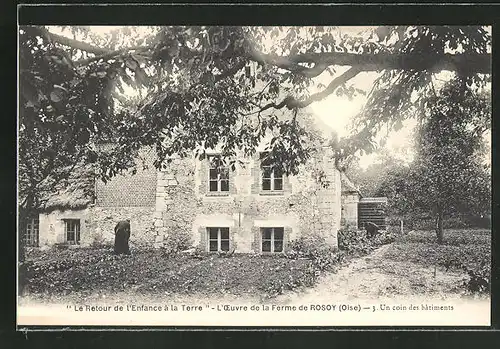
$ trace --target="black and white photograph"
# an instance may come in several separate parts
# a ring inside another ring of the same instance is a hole
[[[382,26],[72,25],[18,25],[18,32],[17,325],[72,326],[413,326],[489,326],[491,313],[491,25],[410,25]]]

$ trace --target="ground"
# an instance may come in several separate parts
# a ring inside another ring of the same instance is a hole
[[[460,286],[464,279],[464,273],[453,271],[444,272],[442,268],[425,267],[412,262],[404,261],[395,261],[387,257],[389,253],[395,246],[386,245],[379,248],[367,256],[355,259],[348,265],[342,268],[335,274],[329,273],[320,279],[315,287],[299,292],[291,292],[281,296],[277,300],[284,303],[319,303],[323,300],[336,301],[360,299],[365,300],[381,300],[386,298],[422,296],[426,295],[434,299],[460,297],[463,291]]]
[[[460,298],[467,294],[471,279],[471,270],[480,275],[485,266],[489,277],[490,245],[490,231],[482,230],[445,231],[446,243],[442,245],[436,243],[433,232],[418,231],[398,237],[395,242],[377,248],[365,257],[348,256],[345,261],[326,270],[320,270],[314,262],[305,258],[265,257],[250,255],[219,256],[215,255],[193,256],[183,254],[164,256],[160,250],[138,251],[132,256],[113,256],[110,249],[47,251],[30,253],[33,273],[30,281],[30,294],[21,299],[21,304],[37,302],[64,303],[77,301],[108,302],[142,301],[150,303],[179,299],[192,301],[201,300],[247,302],[300,303],[324,300],[372,299],[420,297],[439,299]],[[489,290],[483,290],[481,298],[487,297]]]

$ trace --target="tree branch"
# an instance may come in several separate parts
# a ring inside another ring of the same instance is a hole
[[[112,59],[118,56],[123,55],[130,52],[131,51],[145,51],[150,49],[149,47],[139,46],[135,47],[132,47],[118,50],[114,51],[110,51],[104,54],[85,59],[79,60],[74,63],[75,66],[82,66],[98,60],[105,60]]]
[[[359,72],[363,71],[360,67],[354,66],[348,70],[341,75],[332,80],[328,86],[324,90],[319,92],[312,95],[308,98],[304,100],[298,100],[291,96],[287,96],[283,101],[278,104],[273,102],[266,105],[260,109],[260,112],[264,111],[271,108],[280,109],[286,106],[287,109],[302,108],[306,107],[315,101],[319,101],[331,94],[335,89],[349,80],[356,76]]]
[[[215,75],[214,80],[216,82],[217,82],[235,74],[236,73],[240,70],[244,68],[247,62],[245,60],[241,60],[241,61],[237,63],[233,66],[222,72],[221,74]]]
[[[47,31],[46,30],[47,35],[52,41],[60,44],[66,46],[86,52],[95,54],[96,56],[108,54],[111,52],[110,50],[94,46],[81,41],[69,38]]]
[[[358,66],[364,71],[378,71],[386,69],[416,70],[420,71],[425,70],[435,71],[448,70],[464,72],[468,74],[480,73],[491,74],[491,54],[487,53],[461,54],[437,54],[405,53],[401,54],[389,53],[352,53],[340,52],[306,53],[288,56],[281,56],[270,54],[265,54],[253,48],[247,54],[247,58],[263,64],[269,64],[309,77],[319,76],[330,65]],[[101,48],[56,34],[47,31],[48,36],[55,42],[100,56],[104,56],[108,59],[134,48],[126,48],[115,51]],[[307,68],[298,63],[307,63],[314,64],[313,68]]]
[[[491,74],[491,54],[486,53],[468,54],[437,54],[423,55],[419,53],[407,53],[403,54],[387,53],[377,53],[373,54],[363,53],[330,52],[320,53],[307,53],[290,56],[281,56],[259,53],[253,50],[249,56],[258,62],[271,64],[284,69],[295,72],[302,73],[307,76],[318,76],[327,66],[334,65],[359,66],[364,71],[378,71],[386,69],[415,70],[421,71],[425,70],[436,71],[446,70],[457,71],[464,71],[470,74],[475,73]],[[298,63],[312,63],[316,66],[312,68],[308,68],[298,65]]]

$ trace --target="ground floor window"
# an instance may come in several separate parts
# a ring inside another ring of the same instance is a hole
[[[80,220],[78,219],[66,219],[65,221],[64,219],[65,226],[65,230],[66,242],[70,243],[71,244],[78,244],[80,241]]]
[[[225,251],[229,251],[229,228],[225,227],[211,227],[207,229],[208,238],[209,246],[209,252]]]
[[[265,228],[261,228],[262,240],[262,252],[283,252],[284,231],[284,227],[267,227]]]
[[[29,218],[26,227],[25,242],[27,246],[38,246],[39,242],[39,217]]]

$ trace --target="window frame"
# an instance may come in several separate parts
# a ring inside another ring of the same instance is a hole
[[[206,228],[207,240],[207,251],[210,252],[229,252],[231,247],[231,240],[230,235],[231,231],[229,227],[208,227]],[[212,240],[211,235],[211,230],[216,228],[217,232],[217,238]],[[217,241],[217,251],[211,250],[211,242],[213,241]],[[222,230],[224,230],[227,229],[227,234],[228,238],[226,239],[222,239]],[[222,247],[222,243],[223,241],[227,241],[227,246],[228,246],[227,250],[223,250]]]
[[[80,219],[63,219],[64,223],[65,243],[74,245],[78,245],[80,243],[81,235],[81,224]],[[75,237],[73,239],[69,239],[69,235],[70,231],[74,236]],[[73,230],[69,230],[70,224],[74,224],[73,226]]]
[[[262,159],[270,152],[259,152],[260,170],[260,184],[259,182],[260,191],[266,193],[274,192],[279,193],[284,192],[285,177],[283,173],[281,173],[281,176],[277,177],[275,173],[275,170],[272,165],[265,165],[265,159]],[[270,184],[268,189],[264,189],[264,180],[269,180]],[[276,182],[277,180],[281,181],[281,189],[276,189]],[[264,177],[264,176],[266,169],[270,172],[270,177]]]
[[[218,156],[218,154],[211,154],[207,156],[208,165],[207,182],[207,195],[229,195],[230,191],[230,170],[229,166],[223,165],[225,166],[212,167],[212,159]],[[221,179],[221,175],[222,169],[226,171],[227,175],[227,179]],[[213,179],[211,176],[211,170],[217,170],[217,178]],[[214,182],[217,184],[217,190],[211,191],[211,183]],[[222,190],[222,182],[227,180],[227,190]]]
[[[25,236],[24,234],[25,244],[28,246],[32,246],[36,247],[39,246],[39,218],[37,215],[36,217],[32,217],[28,218],[28,221],[25,228]]]
[[[261,244],[260,245],[261,253],[284,253],[285,249],[285,228],[283,227],[260,227]],[[277,229],[281,230],[282,235],[282,239],[276,239],[275,237],[275,233]],[[264,234],[267,229],[271,229],[271,234],[270,239],[266,239],[264,238]],[[269,241],[270,243],[270,251],[264,251],[264,245],[263,247],[265,241]],[[276,249],[275,242],[277,241],[281,241],[281,251],[275,251]]]

